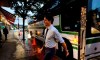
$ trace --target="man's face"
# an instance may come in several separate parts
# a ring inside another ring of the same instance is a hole
[[[50,26],[51,22],[45,17],[44,18],[44,24],[46,27]]]

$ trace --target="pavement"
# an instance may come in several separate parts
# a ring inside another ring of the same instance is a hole
[[[9,32],[7,41],[4,40],[4,35],[3,38],[2,47],[0,49],[0,60],[39,60],[33,55],[28,53],[32,53],[31,49],[30,51],[26,49],[29,49],[25,47],[27,46],[24,44],[23,45],[22,39],[21,41],[18,37],[18,33],[15,31],[12,30],[10,31]]]
[[[10,30],[8,36],[7,40],[5,42],[4,37],[3,35],[2,38],[2,47],[0,49],[0,60],[43,60],[43,53],[37,53],[37,50],[38,50],[41,48],[37,45],[41,44],[37,41],[36,43],[37,43],[36,47],[38,48],[35,50],[34,51],[32,45],[31,40],[26,39],[25,42],[26,43],[23,43],[22,38],[22,36],[19,36],[18,30]],[[59,57],[56,56],[52,59],[55,60],[62,60],[57,58]],[[25,36],[27,36],[27,33],[25,33]]]

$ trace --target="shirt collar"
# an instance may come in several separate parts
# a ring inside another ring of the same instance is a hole
[[[52,24],[47,28],[50,29],[51,29],[53,25]]]

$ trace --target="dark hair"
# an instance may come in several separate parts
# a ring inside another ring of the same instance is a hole
[[[47,14],[43,16],[47,19],[48,19],[49,22],[50,20],[52,25],[54,20],[52,15],[51,14]]]

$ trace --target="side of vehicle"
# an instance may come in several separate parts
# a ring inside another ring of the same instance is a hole
[[[97,0],[88,0],[88,5],[87,5],[87,8],[88,10],[87,10],[87,25],[86,28],[88,29],[86,30],[87,32],[86,32],[86,53],[85,56],[86,56],[86,60],[89,60],[89,59],[92,60],[93,58],[94,60],[97,59],[97,60],[100,60],[99,56],[100,57],[100,47],[99,46],[100,46],[100,11],[99,11],[99,7],[96,7],[100,5],[94,5],[100,3],[100,1],[97,1]],[[95,6],[95,7],[94,7]],[[97,57],[98,57],[98,58]],[[94,58],[95,58],[95,59]]]

